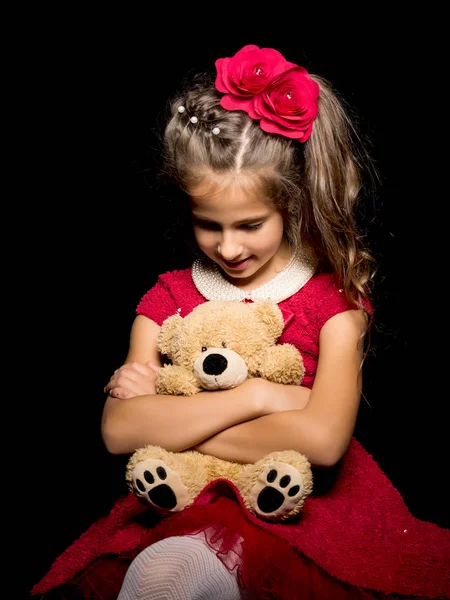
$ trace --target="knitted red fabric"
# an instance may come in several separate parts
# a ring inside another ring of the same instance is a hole
[[[289,322],[278,342],[282,343],[290,343],[297,347],[302,354],[305,367],[305,374],[302,384],[307,387],[312,387],[316,371],[319,352],[319,338],[320,330],[327,320],[336,314],[355,307],[350,305],[343,292],[339,290],[331,275],[323,273],[315,276],[309,280],[303,288],[291,297],[278,304]],[[178,311],[183,318],[198,305],[206,301],[194,285],[190,268],[180,271],[173,271],[160,276],[155,286],[146,293],[139,303],[137,309],[137,314],[144,315],[153,320],[160,325],[165,319]]]
[[[182,512],[163,519],[150,530],[142,519],[147,509],[132,495],[119,499],[111,513],[96,523],[57,559],[48,573],[33,589],[33,594],[41,594],[72,579],[82,571],[77,583],[86,585],[86,576],[100,580],[100,572],[104,578],[102,589],[107,589],[115,569],[115,561],[110,561],[105,573],[105,563],[94,564],[96,558],[114,554],[121,555],[123,562],[117,561],[120,576],[113,584],[119,586],[126,567],[139,550],[165,537],[206,531],[208,541],[228,567],[237,565],[241,581],[250,592],[261,598],[359,598],[382,598],[388,595],[433,599],[450,597],[450,531],[417,519],[410,514],[400,495],[362,446],[354,438],[343,460],[337,482],[329,492],[321,496],[308,498],[300,517],[292,523],[274,524],[261,521],[246,510],[236,488],[227,480],[218,480],[208,485],[196,499],[193,505]],[[235,556],[237,535],[245,539],[239,556]]]
[[[119,499],[110,514],[94,524],[54,562],[50,570],[33,589],[33,595],[54,590],[58,599],[79,597],[109,600],[116,597],[128,565],[140,550],[164,537],[203,532],[209,544],[228,568],[238,568],[239,582],[257,598],[286,599],[315,598],[319,599],[402,598],[450,598],[450,531],[417,519],[411,515],[398,492],[363,447],[354,438],[343,460],[334,486],[326,494],[309,496],[300,517],[290,523],[274,524],[262,521],[247,511],[236,488],[227,480],[218,480],[208,485],[196,499],[194,505],[182,512],[155,522],[148,521],[150,512],[132,495]],[[284,312],[294,315],[279,341],[295,344],[302,353],[306,370],[304,385],[312,386],[317,366],[320,329],[330,317],[351,307],[328,274],[314,276],[297,294],[279,304]],[[205,299],[197,292],[189,270],[164,274],[140,302],[137,311],[160,323],[178,310],[183,317]],[[235,544],[239,538],[244,538],[243,544]]]

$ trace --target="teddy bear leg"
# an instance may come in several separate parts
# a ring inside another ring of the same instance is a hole
[[[200,473],[197,473],[189,468],[189,451],[181,455],[169,452],[157,446],[147,446],[134,453],[127,466],[126,478],[129,486],[136,496],[148,504],[158,512],[163,513],[179,512],[192,503],[194,498],[205,485]]]
[[[236,483],[246,506],[253,513],[265,520],[274,521],[280,521],[285,520],[299,513],[302,508],[306,498],[312,492],[312,474],[310,464],[305,456],[295,451],[290,450],[269,454],[255,464],[245,465]]]

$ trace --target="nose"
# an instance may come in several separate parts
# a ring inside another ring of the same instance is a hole
[[[231,262],[237,260],[241,256],[242,252],[242,246],[239,240],[237,232],[223,232],[220,240],[218,246],[218,251],[223,259]]]
[[[224,356],[219,354],[213,353],[206,357],[203,363],[203,368],[205,373],[209,375],[219,375],[224,372],[228,365],[228,361]]]

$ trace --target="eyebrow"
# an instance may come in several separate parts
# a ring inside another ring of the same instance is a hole
[[[250,217],[234,222],[233,225],[239,225],[258,222],[263,221],[267,219],[267,215],[258,215],[256,216]],[[193,219],[199,222],[211,223],[212,224],[218,224],[212,220],[205,217],[199,216],[193,214]]]

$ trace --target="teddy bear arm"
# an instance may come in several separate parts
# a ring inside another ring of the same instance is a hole
[[[191,396],[196,394],[202,390],[197,379],[193,373],[184,367],[177,365],[166,365],[157,371],[155,384],[157,393],[160,394],[182,396]]]
[[[301,383],[304,373],[304,364],[300,353],[295,346],[288,344],[281,344],[268,348],[262,357],[260,357],[258,368],[258,375],[263,378],[276,383],[296,385]]]

